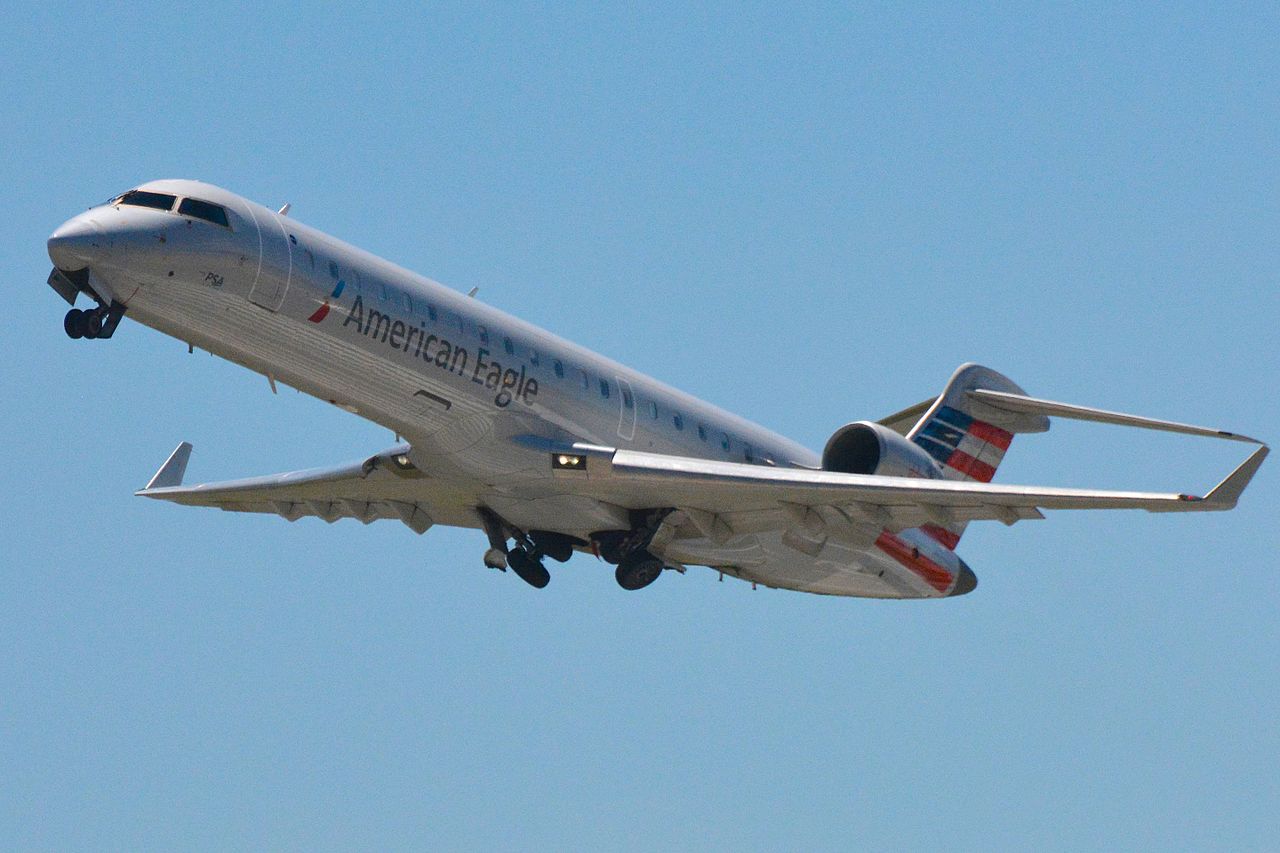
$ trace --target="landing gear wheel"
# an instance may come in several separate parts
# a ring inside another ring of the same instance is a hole
[[[79,309],[73,308],[66,313],[64,320],[64,330],[70,339],[79,339],[85,336],[85,325],[84,320],[85,312]]]
[[[573,555],[573,543],[575,539],[562,533],[554,533],[549,530],[530,530],[529,535],[541,556],[548,557],[557,562],[568,562]]]
[[[567,562],[573,555],[573,545],[567,543],[554,546],[547,551],[547,556],[556,561],[562,563]]]
[[[101,313],[97,311],[84,312],[83,319],[83,336],[87,339],[96,339],[102,331],[103,321]]]
[[[550,574],[540,561],[536,559],[521,549],[514,549],[507,554],[507,564],[520,578],[532,586],[539,589],[546,587],[550,580]]]
[[[626,590],[637,590],[647,586],[659,577],[664,567],[662,561],[646,551],[639,551],[626,556],[619,564],[615,572],[615,577],[619,585]]]

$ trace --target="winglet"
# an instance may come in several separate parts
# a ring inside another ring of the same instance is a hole
[[[147,484],[143,491],[160,488],[181,486],[193,446],[189,443],[184,441],[178,445],[165,462]]]
[[[1264,445],[1259,448],[1234,471],[1204,497],[1203,502],[1215,509],[1229,510],[1235,507],[1238,499],[1253,477],[1269,452],[1269,448]]]

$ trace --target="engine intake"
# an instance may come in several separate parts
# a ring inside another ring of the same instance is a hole
[[[934,460],[921,448],[898,433],[880,424],[862,421],[849,424],[839,429],[826,444],[822,456],[822,468],[828,471],[868,475],[898,476],[942,479],[942,472]]]

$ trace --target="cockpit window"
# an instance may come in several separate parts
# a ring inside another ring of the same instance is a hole
[[[130,205],[168,211],[172,209],[177,197],[173,195],[138,190],[134,190],[125,193],[114,200],[112,204]]]
[[[229,226],[226,210],[222,206],[192,198],[184,198],[179,206],[178,213],[201,219],[225,227]]]

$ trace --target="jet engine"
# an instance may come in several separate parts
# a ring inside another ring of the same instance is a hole
[[[849,424],[839,429],[827,442],[822,455],[822,468],[828,471],[856,474],[942,479],[942,471],[927,452],[898,433],[878,423],[862,421]]]

